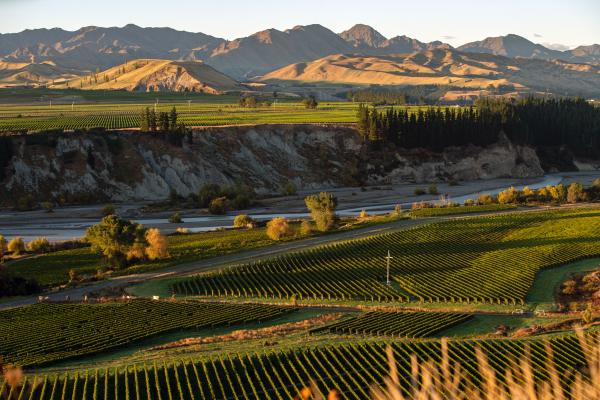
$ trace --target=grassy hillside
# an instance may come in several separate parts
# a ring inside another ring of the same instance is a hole
[[[242,89],[238,83],[228,76],[201,62],[189,61],[177,61],[150,59],[138,59],[111,68],[74,79],[52,86],[56,88],[76,88],[90,90],[119,90],[156,92],[161,91],[183,91],[209,93],[213,94]]]

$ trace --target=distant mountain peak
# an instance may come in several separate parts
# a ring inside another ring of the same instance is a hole
[[[355,47],[366,46],[376,48],[381,46],[387,39],[380,33],[376,30],[370,26],[363,24],[356,24],[350,29],[340,33],[340,37],[349,42]]]

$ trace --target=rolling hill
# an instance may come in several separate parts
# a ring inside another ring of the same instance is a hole
[[[386,56],[333,55],[310,62],[293,64],[264,75],[260,80],[264,82],[321,82],[345,84],[376,85],[444,85],[468,89],[485,89],[511,86],[518,91],[544,90],[549,89],[555,92],[577,94],[600,93],[600,67],[591,65],[533,59],[511,58],[488,54],[466,53],[448,49],[436,49],[416,53]]]
[[[140,91],[180,91],[201,92],[214,94],[243,89],[238,82],[200,61],[176,61],[152,59],[139,59],[96,73],[70,80],[53,86],[55,88],[77,88],[89,90],[117,90]]]
[[[77,76],[75,71],[70,71],[64,68],[58,67],[49,62],[37,64],[24,62],[20,63],[4,62],[0,61],[0,88],[20,86],[33,86],[56,80],[60,80],[71,79]]]

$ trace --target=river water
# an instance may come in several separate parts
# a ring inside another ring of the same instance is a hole
[[[62,241],[82,237],[88,227],[98,222],[96,218],[68,218],[44,219],[36,220],[35,216],[28,220],[15,222],[15,213],[0,213],[0,234],[7,238],[21,236],[26,242],[37,237],[44,236],[53,241]],[[176,225],[188,228],[192,232],[208,231],[220,228],[226,228],[232,226],[235,215],[227,215],[223,216],[201,216],[184,218],[184,223]],[[360,207],[340,209],[336,212],[341,216],[356,216],[361,210],[365,210],[370,214],[381,214],[391,212],[397,204],[401,204],[403,208],[409,207],[412,202],[399,202],[391,204],[366,204]],[[133,220],[148,227],[156,227],[167,233],[172,232],[176,227],[165,218],[143,218]],[[298,218],[306,218],[309,214],[304,212],[296,213],[253,213],[251,211],[247,214],[259,221],[269,220],[275,217]],[[531,189],[535,189],[549,185],[555,185],[561,182],[563,177],[559,175],[546,175],[536,182],[528,185]],[[493,189],[477,192],[451,198],[450,200],[461,203],[470,198],[474,199],[481,194],[488,194],[495,195],[508,187],[504,186]],[[519,190],[525,186],[514,186]]]

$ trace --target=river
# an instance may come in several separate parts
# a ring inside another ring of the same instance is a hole
[[[52,241],[62,241],[82,237],[88,227],[98,222],[98,218],[69,218],[69,212],[76,215],[76,211],[86,210],[86,207],[66,208],[66,216],[62,218],[49,218],[40,213],[28,214],[24,219],[21,214],[13,212],[6,212],[0,213],[0,234],[7,238],[20,236],[26,241],[43,236]],[[173,231],[176,226],[182,226],[193,232],[208,231],[220,228],[227,228],[232,226],[235,215],[213,216],[208,215],[184,218],[184,223],[175,225],[169,223],[167,218],[142,218],[133,220],[148,227],[156,227],[167,233]],[[370,214],[381,214],[391,212],[397,204],[401,204],[403,208],[409,207],[413,202],[399,202],[391,204],[364,204],[359,207],[341,208],[336,212],[341,216],[356,216],[363,208]],[[307,212],[277,213],[252,212],[251,210],[246,213],[258,221],[270,220],[275,217],[298,218],[304,218],[308,216]],[[549,185],[555,185],[563,181],[563,175],[550,174],[543,177],[538,181],[527,184],[530,188],[535,189]],[[503,186],[492,189],[470,193],[450,198],[451,201],[461,203],[470,198],[475,198],[482,194],[489,194],[494,195],[508,187]],[[525,185],[515,186],[521,190]]]

